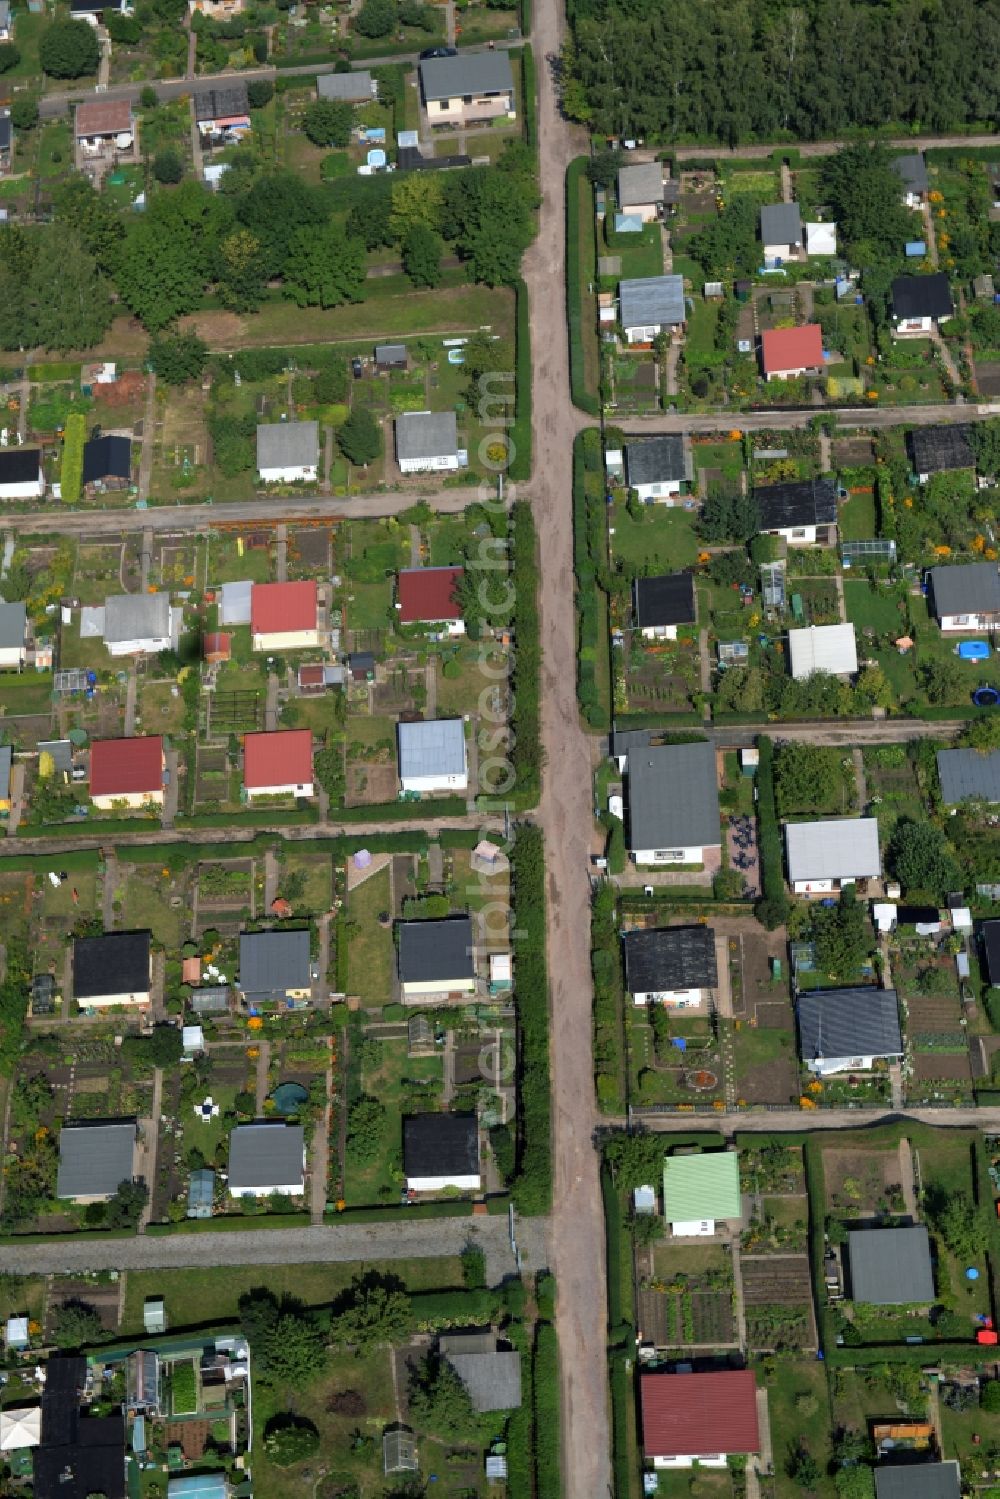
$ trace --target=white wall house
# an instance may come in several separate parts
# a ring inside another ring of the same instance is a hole
[[[511,117],[514,111],[514,87],[510,59],[505,51],[473,51],[449,57],[422,59],[418,66],[421,94],[429,125],[452,125],[491,120],[502,116]]]
[[[395,420],[395,442],[397,463],[402,473],[455,472],[459,467],[456,412],[413,411],[400,414]]]
[[[682,434],[667,434],[627,444],[624,451],[625,470],[629,489],[633,489],[643,502],[670,504],[681,494],[682,488],[693,481],[693,460],[688,442]]]
[[[228,1189],[230,1196],[238,1198],[260,1198],[276,1195],[293,1197],[303,1196],[305,1189],[305,1144],[303,1126],[274,1121],[265,1121],[237,1126],[230,1135]]]
[[[943,633],[975,633],[995,630],[1000,624],[1000,571],[995,561],[978,563],[935,566],[929,571],[930,596],[939,627]]]
[[[789,882],[797,895],[832,895],[862,879],[879,879],[881,875],[878,823],[876,818],[831,818],[785,825],[786,852]]]
[[[627,344],[651,343],[661,331],[674,335],[684,329],[687,315],[682,276],[678,274],[637,279],[623,280],[619,283],[619,320],[623,328]]]
[[[0,499],[41,498],[45,492],[45,482],[40,448],[9,447],[0,449]]]
[[[292,582],[253,584],[251,592],[251,638],[253,651],[282,651],[314,648],[320,645],[317,586],[315,580],[300,580]]]
[[[464,720],[456,719],[429,720],[397,724],[400,783],[402,791],[422,794],[447,791],[464,792],[468,787],[468,771]]]
[[[172,610],[168,593],[112,596],[107,599],[104,608],[104,642],[110,655],[114,657],[154,654],[170,649],[175,644],[175,628],[178,622],[179,611]]]
[[[318,421],[282,422],[259,425],[257,429],[257,470],[262,483],[314,482],[317,477],[319,454]]]
[[[637,865],[696,865],[705,863],[706,854],[722,847],[715,751],[709,743],[695,743],[630,750],[627,761],[628,846]]]
[[[833,990],[802,991],[797,1000],[797,1017],[800,1051],[803,1065],[817,1077],[860,1071],[871,1071],[876,1061],[894,1062],[903,1056],[903,1048],[896,990],[869,986],[859,986]]]
[[[679,926],[626,932],[623,937],[626,984],[636,1006],[658,1004],[677,1010],[701,1007],[708,1002],[718,982],[715,936],[711,929],[701,926]]]
[[[803,245],[803,230],[799,206],[794,203],[780,203],[762,206],[760,212],[760,235],[766,264],[798,258]]]
[[[470,1192],[480,1191],[481,1185],[478,1121],[475,1114],[434,1112],[405,1118],[403,1122],[403,1161],[407,1190],[412,1193],[436,1192],[448,1189]]]
[[[898,276],[892,283],[891,295],[892,311],[891,334],[896,338],[927,336],[936,329],[940,321],[950,318],[955,311],[948,276],[943,271],[927,275]]]
[[[0,603],[0,669],[11,669],[20,670],[25,664],[27,652],[27,629],[26,606],[24,602]]]

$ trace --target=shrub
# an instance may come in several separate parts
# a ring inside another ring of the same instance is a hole
[[[274,96],[275,89],[273,83],[269,80],[256,79],[250,81],[247,86],[248,104],[251,109],[260,109],[266,107]]]
[[[287,1467],[311,1457],[318,1451],[320,1440],[319,1432],[313,1423],[305,1418],[283,1415],[269,1420],[264,1436],[264,1446],[270,1460],[280,1467]]]
[[[75,79],[97,71],[100,58],[100,49],[94,29],[88,23],[66,19],[59,19],[52,22],[42,34],[39,46],[39,57],[43,71],[49,76],[61,79]]]
[[[153,175],[158,182],[165,185],[179,184],[184,174],[184,164],[182,156],[176,148],[166,147],[155,155],[153,162]]]
[[[11,108],[11,121],[15,130],[25,131],[33,128],[37,125],[39,118],[39,108],[36,100],[32,98],[20,97],[13,101]]]

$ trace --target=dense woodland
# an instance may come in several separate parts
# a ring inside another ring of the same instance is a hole
[[[993,122],[1000,103],[1000,0],[894,0],[884,5],[854,0],[806,0],[806,4],[774,4],[767,0],[675,0],[668,6],[661,0],[574,0],[573,39],[564,52],[564,103],[568,114],[608,136],[637,135],[653,140],[718,140],[730,145],[789,133],[797,138],[831,138],[846,130],[900,122],[930,133],[948,132],[974,120]]]

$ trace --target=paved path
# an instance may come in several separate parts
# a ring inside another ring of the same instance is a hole
[[[402,1208],[396,1221],[356,1226],[343,1222],[321,1227],[146,1236],[127,1239],[102,1239],[0,1247],[0,1273],[26,1275],[67,1274],[114,1269],[121,1271],[194,1267],[307,1263],[365,1262],[458,1255],[469,1241],[485,1250],[488,1282],[495,1284],[515,1272],[506,1216],[408,1221]],[[546,1219],[519,1219],[516,1235],[527,1275],[547,1266],[544,1245]],[[604,1372],[604,1357],[594,1357],[594,1363]]]
[[[591,825],[591,744],[580,724],[575,692],[576,638],[569,483],[570,443],[580,420],[570,403],[567,330],[562,298],[554,293],[563,283],[565,263],[564,190],[566,166],[587,144],[559,115],[553,71],[564,29],[561,0],[550,0],[536,9],[534,38],[539,80],[539,134],[542,201],[538,237],[525,258],[524,273],[530,294],[535,472],[529,489],[541,546],[542,736],[546,765],[539,816],[546,838],[554,1184],[551,1248],[558,1295],[557,1320],[562,1398],[563,1491],[577,1499],[605,1499],[611,1483],[606,1346],[605,1244],[597,1158],[591,1137],[596,1122],[592,1049],[592,992],[589,962],[589,844]]]
[[[713,412],[664,414],[658,412],[646,417],[625,417],[614,414],[614,425],[628,434],[656,435],[670,433],[789,430],[804,428],[818,415],[834,415],[841,428],[883,428],[903,425],[916,426],[974,422],[1000,416],[1000,404],[947,403],[935,405],[873,408],[849,408],[813,407],[801,410],[741,411],[735,408]],[[582,419],[580,426],[595,424]]]
[[[768,1110],[760,1113],[731,1113],[651,1115],[633,1109],[633,1121],[653,1132],[708,1130],[730,1137],[738,1134],[775,1131],[807,1131],[869,1128],[905,1119],[940,1128],[972,1128],[996,1132],[1000,1127],[1000,1107],[926,1108],[886,1108],[875,1109],[829,1109],[811,1112],[790,1108]],[[625,1119],[604,1119],[604,1125],[625,1126]]]
[[[5,526],[18,534],[49,530],[56,524],[60,532],[67,535],[113,535],[138,530],[194,533],[223,526],[237,526],[247,522],[275,524],[277,511],[275,498],[254,497],[226,504],[165,505],[142,511],[124,508],[82,510],[70,514],[55,504],[44,510],[5,515]],[[423,500],[438,514],[460,514],[477,496],[469,487],[437,491],[386,491],[347,498],[313,497],[288,497],[281,515],[287,526],[294,526],[296,520],[377,518],[399,514]],[[140,478],[140,496],[144,485]]]

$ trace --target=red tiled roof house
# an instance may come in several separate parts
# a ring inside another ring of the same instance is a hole
[[[313,797],[312,733],[309,729],[245,734],[244,740],[244,785],[248,801],[258,796],[294,795],[301,797]]]
[[[639,1379],[644,1457],[657,1469],[690,1468],[695,1461],[707,1467],[726,1468],[729,1456],[759,1453],[758,1392],[752,1370],[726,1370],[706,1373],[643,1373]]]
[[[148,736],[92,742],[90,756],[90,796],[92,804],[100,810],[162,806],[164,798],[163,776],[165,760],[162,736]]]
[[[456,595],[465,571],[461,566],[440,566],[399,570],[397,585],[397,610],[400,624],[431,624],[443,626],[449,635],[461,635],[465,633],[461,604],[456,601]]]
[[[85,153],[98,153],[113,139],[123,149],[132,149],[135,132],[135,120],[132,106],[129,101],[96,100],[79,103],[76,107],[75,126],[75,136]]]
[[[315,648],[319,645],[317,584],[313,580],[294,582],[253,584],[251,592],[251,619],[252,647],[254,651]]]
[[[818,324],[808,324],[795,328],[765,330],[762,335],[761,348],[763,372],[766,380],[779,379],[793,379],[808,373],[818,373],[823,366],[822,330]]]

